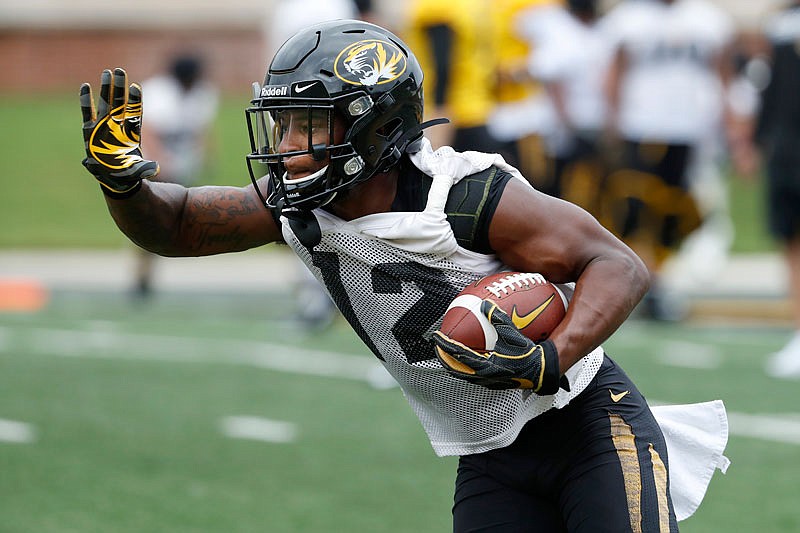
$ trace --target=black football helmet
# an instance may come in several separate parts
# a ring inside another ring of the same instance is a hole
[[[300,31],[283,44],[274,56],[262,85],[254,84],[254,98],[246,112],[252,151],[247,157],[250,175],[262,200],[270,208],[276,207],[308,210],[329,204],[340,191],[347,190],[394,165],[406,151],[413,151],[413,143],[421,138],[423,105],[422,70],[410,49],[394,34],[376,25],[356,20],[337,20],[314,25]],[[280,153],[278,149],[284,129],[280,117],[288,111],[307,120],[308,143],[302,150]],[[331,157],[326,167],[305,178],[288,181],[283,162],[288,156],[309,155],[319,161]],[[346,130],[342,143],[334,143],[333,122],[336,115],[344,119]],[[317,132],[322,124],[328,127],[327,141],[319,142],[318,132],[312,142],[312,120]],[[258,188],[257,180],[265,174],[269,175],[270,191],[266,194]]]

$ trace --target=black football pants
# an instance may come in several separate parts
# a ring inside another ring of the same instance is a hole
[[[527,423],[514,443],[504,448],[460,458],[456,482],[453,512],[455,533],[478,532],[516,533],[529,532],[583,532],[587,533],[658,532],[678,532],[677,524],[669,492],[667,471],[668,459],[664,438],[645,400],[621,368],[606,356],[596,376],[583,392],[562,409],[553,409]]]

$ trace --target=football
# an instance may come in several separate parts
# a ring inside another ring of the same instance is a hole
[[[496,331],[479,309],[483,299],[491,300],[510,316],[522,333],[537,343],[546,339],[564,317],[568,303],[567,297],[560,288],[546,280],[540,273],[500,272],[485,277],[465,287],[452,302],[445,313],[440,330],[449,337],[475,350],[488,351],[493,350],[497,339]]]

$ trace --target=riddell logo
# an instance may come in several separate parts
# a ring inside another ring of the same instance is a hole
[[[289,86],[266,86],[261,88],[261,97],[266,97],[285,96],[288,94]]]

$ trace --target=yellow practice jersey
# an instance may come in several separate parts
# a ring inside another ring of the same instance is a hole
[[[434,90],[437,81],[431,45],[427,36],[427,29],[433,26],[446,25],[451,29],[453,36],[453,47],[450,55],[449,82],[445,92],[444,103],[448,109],[448,117],[455,127],[463,128],[485,125],[495,101],[492,96],[494,71],[494,62],[487,37],[490,26],[488,17],[490,1],[486,0],[414,0],[409,7],[409,15],[404,37],[420,62],[425,76],[423,84],[426,108],[432,109],[434,102]]]
[[[510,74],[526,67],[528,58],[532,51],[531,44],[520,36],[518,25],[520,18],[526,11],[544,7],[563,4],[560,0],[493,0],[490,18],[491,26],[490,40],[492,53],[495,58],[497,71],[495,97],[498,102],[513,102],[523,100],[537,93],[540,89],[540,85],[530,79],[526,80],[521,78],[511,79]]]

